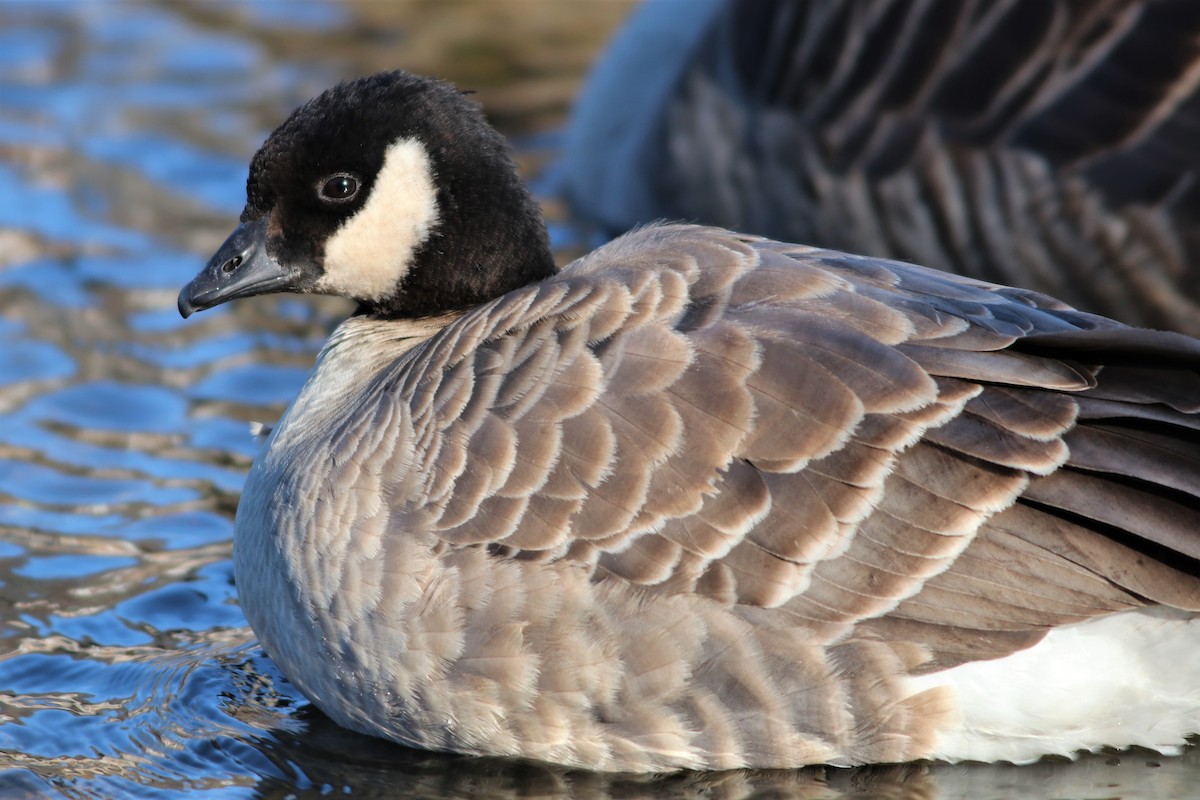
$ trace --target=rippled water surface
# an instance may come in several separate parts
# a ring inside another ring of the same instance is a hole
[[[316,2],[15,2],[0,0],[0,770],[0,796],[143,796],[710,797],[1190,797],[1200,791],[1200,757],[1195,749],[1177,760],[1137,752],[1017,767],[920,765],[878,769],[615,778],[522,764],[417,753],[342,731],[308,706],[260,651],[238,608],[231,567],[232,517],[243,476],[256,450],[247,423],[273,420],[297,389],[321,340],[346,309],[339,301],[262,298],[222,307],[182,322],[174,297],[228,231],[241,205],[246,162],[264,135],[303,99],[343,77],[395,66],[435,73],[475,89],[497,123],[519,139],[527,167],[536,171],[586,64],[629,5],[624,2]]]

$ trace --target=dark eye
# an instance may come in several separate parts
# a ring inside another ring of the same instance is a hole
[[[320,199],[337,202],[349,200],[355,196],[359,189],[359,182],[354,176],[344,173],[340,173],[327,179],[321,185],[318,192]]]

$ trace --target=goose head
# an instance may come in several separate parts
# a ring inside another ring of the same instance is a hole
[[[342,83],[298,108],[264,143],[251,162],[241,223],[179,296],[178,309],[183,316],[235,299],[273,292],[316,293],[343,296],[359,302],[359,312],[389,317],[419,317],[476,305],[553,273],[554,266],[541,213],[516,172],[506,141],[485,120],[478,107],[451,85],[396,70]]]

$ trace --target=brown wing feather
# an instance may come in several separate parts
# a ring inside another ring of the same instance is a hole
[[[1200,427],[1182,395],[1200,378],[1185,346],[1177,353],[1148,334],[1075,311],[1034,293],[1000,288],[901,264],[749,239],[711,229],[677,226],[646,229],[602,249],[543,284],[508,296],[447,328],[412,356],[402,380],[414,397],[415,462],[431,464],[410,515],[452,548],[488,545],[494,559],[558,559],[591,571],[594,579],[670,595],[695,594],[773,626],[807,628],[812,643],[848,643],[837,658],[883,659],[881,645],[910,668],[928,670],[1029,646],[1052,626],[1154,602],[1200,607],[1200,529],[1186,505],[1198,499]],[[1134,370],[1168,381],[1168,409]],[[1154,350],[1155,364],[1130,366]],[[876,642],[864,651],[848,642]]]

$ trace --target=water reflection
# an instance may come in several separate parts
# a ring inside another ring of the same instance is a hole
[[[496,121],[527,144],[522,159],[533,168],[544,158],[536,133],[554,129],[596,48],[627,9],[628,2],[336,2],[0,2],[0,796],[216,796],[228,797],[325,795],[447,797],[971,797],[979,795],[1181,797],[1200,775],[1200,757],[1166,760],[1139,754],[1040,764],[1030,768],[925,766],[632,778],[589,774],[536,765],[418,753],[343,731],[307,706],[259,650],[238,609],[230,565],[232,517],[244,473],[257,448],[247,423],[273,420],[298,387],[319,343],[347,307],[336,300],[260,299],[217,309],[183,324],[175,310],[175,293],[226,233],[241,204],[246,161],[267,131],[300,101],[341,77],[397,66],[439,74],[475,88]]]

